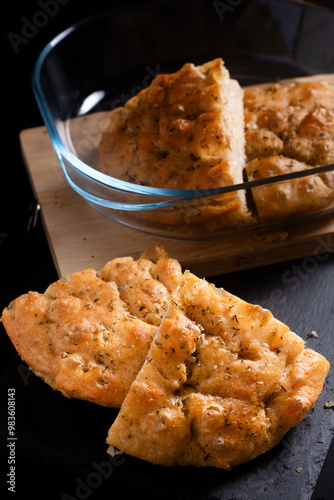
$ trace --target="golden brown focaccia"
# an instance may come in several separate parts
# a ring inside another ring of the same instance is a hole
[[[324,357],[310,349],[305,349],[303,340],[266,310],[258,306],[249,304],[222,289],[218,289],[186,271],[178,290],[173,296],[173,302],[152,343],[145,362],[131,386],[118,415],[110,429],[107,440],[111,454],[121,450],[128,454],[157,464],[169,466],[177,465],[212,466],[227,469],[252,459],[276,445],[290,428],[303,420],[321,391],[330,364]]]
[[[265,223],[277,220],[282,220],[318,211],[327,207],[334,200],[334,178],[332,173],[323,173],[325,174],[307,176],[277,183],[269,184],[252,188],[252,193],[260,221]],[[252,160],[247,164],[246,169],[249,181],[305,170],[309,170],[311,166],[297,160],[288,158],[282,155],[276,155],[263,158],[256,158]]]
[[[148,249],[137,261],[129,257],[111,260],[100,272],[90,269],[67,276],[49,286],[45,293],[30,292],[17,298],[3,312],[1,320],[17,351],[32,370],[54,389],[61,391],[66,397],[83,399],[105,406],[119,407],[146,356],[150,344],[160,322],[170,303],[170,292],[177,286],[182,272],[178,262],[170,258],[161,246]]]
[[[299,83],[293,82],[285,84],[271,84],[264,88],[245,88],[244,99],[246,151],[248,163],[246,169],[248,180],[263,178],[334,163],[334,85],[328,82],[315,82]],[[310,176],[289,181],[283,183],[254,188],[253,195],[260,221],[264,222],[312,212],[329,205],[334,200],[334,174],[332,172],[316,176]]]
[[[99,166],[100,170],[114,177],[131,182],[160,188],[205,190],[243,182],[243,171],[245,164],[245,151],[243,101],[243,91],[237,82],[231,78],[221,59],[216,59],[200,66],[188,63],[175,73],[157,75],[149,87],[140,92],[126,103],[124,107],[118,108],[111,112],[109,122],[102,136],[99,148]],[[164,209],[158,212],[137,215],[168,224],[184,224],[188,225],[206,223],[212,228],[250,224],[253,220],[247,207],[244,191],[218,196],[208,200],[184,203],[176,211],[174,207]]]

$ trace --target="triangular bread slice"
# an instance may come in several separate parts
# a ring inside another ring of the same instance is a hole
[[[253,220],[247,207],[245,193],[240,191],[201,200],[201,196],[206,195],[208,189],[227,186],[243,182],[243,172],[245,165],[245,149],[243,99],[243,91],[237,81],[232,79],[222,60],[218,58],[199,66],[188,63],[175,73],[157,75],[149,86],[130,99],[124,106],[111,111],[107,126],[103,132],[99,146],[99,169],[110,176],[138,184],[154,187],[173,189],[198,189],[198,198],[193,202],[187,202],[178,207],[166,208],[155,213],[142,213],[137,216],[171,224],[183,224],[188,225],[205,223],[212,228],[250,224]]]
[[[163,248],[158,246],[149,249],[137,260],[130,257],[114,258],[99,271],[89,269],[69,275],[50,285],[44,293],[30,292],[15,299],[3,312],[1,320],[18,353],[35,374],[39,376],[54,389],[61,391],[66,397],[82,399],[106,406],[119,407],[128,391],[145,358],[153,337],[170,303],[172,291],[176,288],[182,273],[180,263],[169,257]]]
[[[170,308],[150,347],[146,360],[133,383],[109,432],[107,439],[110,454],[120,451],[155,464],[170,466],[178,465],[211,466],[227,469],[252,459],[276,445],[290,428],[300,422],[315,403],[322,388],[330,364],[325,358],[312,350],[304,348],[304,341],[268,311],[241,299],[198,278],[189,272],[185,272]]]

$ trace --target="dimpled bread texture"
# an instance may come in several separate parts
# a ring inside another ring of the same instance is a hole
[[[329,364],[325,358],[311,349],[305,349],[303,340],[266,310],[258,306],[247,303],[222,289],[218,289],[186,271],[177,292],[173,294],[172,304],[153,341],[144,364],[133,382],[116,419],[110,428],[107,441],[111,455],[120,451],[155,464],[208,467],[212,466],[227,469],[252,459],[275,446],[289,429],[300,422],[315,403],[322,388]]]
[[[245,180],[252,181],[334,163],[334,84],[327,81],[277,83],[241,89],[238,83],[231,78],[221,59],[216,59],[199,66],[187,63],[178,72],[168,75],[158,75],[149,87],[112,112],[99,146],[100,168],[105,173],[135,183],[175,189],[196,189],[205,194],[207,189],[241,183]],[[223,228],[274,222],[320,211],[334,203],[334,172],[327,172],[251,189],[251,195],[246,198],[244,190],[205,199],[180,204],[178,210],[167,208],[157,211],[139,214],[138,218],[165,224],[176,224],[187,231],[215,231]]]
[[[147,250],[137,261],[130,257],[112,259],[99,273],[92,268],[69,275],[50,285],[44,294],[30,292],[17,298],[2,312],[2,322],[17,351],[35,374],[39,376],[54,389],[61,391],[66,397],[82,399],[106,406],[119,407],[146,356],[150,344],[160,322],[170,303],[170,294],[177,285],[181,274],[181,268],[177,261],[168,257],[167,253],[159,246]]]
[[[316,82],[294,82],[283,84],[273,84],[263,87],[245,88],[244,101],[246,149],[247,163],[246,167],[247,177],[250,181],[331,164],[334,160],[334,84],[324,81]],[[328,172],[320,175],[314,175],[274,184],[253,188],[252,192],[260,222],[267,222],[307,214],[324,208],[334,201],[334,172]]]
[[[231,78],[220,58],[198,66],[187,62],[177,73],[157,75],[149,87],[141,91],[123,106],[112,111],[99,145],[99,170],[114,177],[131,182],[156,187],[174,189],[196,189],[204,192],[208,189],[242,183],[245,163],[245,148],[243,102],[243,91],[237,81]],[[206,224],[207,228],[216,229],[220,227],[250,224],[253,220],[247,207],[244,191],[240,191],[202,200],[183,203],[176,211],[174,207],[137,215],[167,224]]]

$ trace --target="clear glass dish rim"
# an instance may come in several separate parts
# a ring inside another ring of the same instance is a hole
[[[73,189],[90,202],[113,209],[136,211],[156,209],[188,201],[195,201],[242,190],[252,189],[253,187],[291,180],[297,178],[315,175],[334,170],[334,164],[318,167],[314,167],[304,170],[242,183],[223,187],[198,189],[171,189],[152,187],[135,184],[115,178],[101,172],[82,161],[66,147],[59,134],[51,112],[44,95],[41,83],[41,73],[44,62],[52,50],[63,40],[73,32],[88,26],[91,22],[113,13],[111,9],[94,16],[84,19],[62,31],[48,42],[39,55],[34,66],[31,80],[33,93],[51,140],[53,146],[67,181]],[[67,172],[64,159],[80,173],[90,180],[130,195],[138,195],[150,197],[160,197],[166,201],[141,204],[118,202],[98,197],[79,187],[74,183]],[[317,8],[314,4],[309,4],[310,7]],[[282,0],[289,3],[291,0]]]

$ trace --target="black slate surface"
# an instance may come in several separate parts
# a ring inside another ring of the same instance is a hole
[[[170,469],[152,465],[128,456],[120,457],[112,463],[106,452],[105,438],[110,425],[117,414],[117,410],[98,407],[82,401],[68,400],[50,388],[28,370],[25,363],[21,361],[0,324],[0,498],[26,499],[31,496],[35,499],[59,500],[121,498],[169,499],[238,500],[334,500],[334,447],[332,442],[334,423],[334,408],[324,408],[325,401],[334,400],[333,367],[329,372],[323,392],[305,420],[289,432],[280,444],[268,453],[231,471],[211,469],[179,468]],[[54,36],[74,22],[111,6],[135,3],[130,1],[109,2],[69,0],[61,5],[57,13],[15,53],[8,41],[8,32],[20,33],[25,18],[30,19],[41,9],[39,2],[31,1],[6,3],[2,18],[3,68],[3,108],[6,130],[2,151],[2,195],[0,201],[0,269],[1,273],[0,308],[7,306],[10,300],[30,289],[42,291],[57,278],[40,219],[31,229],[34,200],[20,153],[18,134],[22,129],[43,124],[30,88],[30,76],[33,64],[45,44]],[[327,254],[320,260],[313,254],[309,258],[218,277],[210,280],[247,300],[268,307],[273,313],[307,341],[307,345],[325,355],[334,367],[334,255]],[[9,470],[8,457],[7,401],[9,388],[15,388],[16,420],[16,492],[8,492],[7,475]],[[331,1],[324,0],[323,5],[333,7]],[[318,337],[312,337],[311,331],[317,331]],[[334,240],[328,243],[334,250]]]

